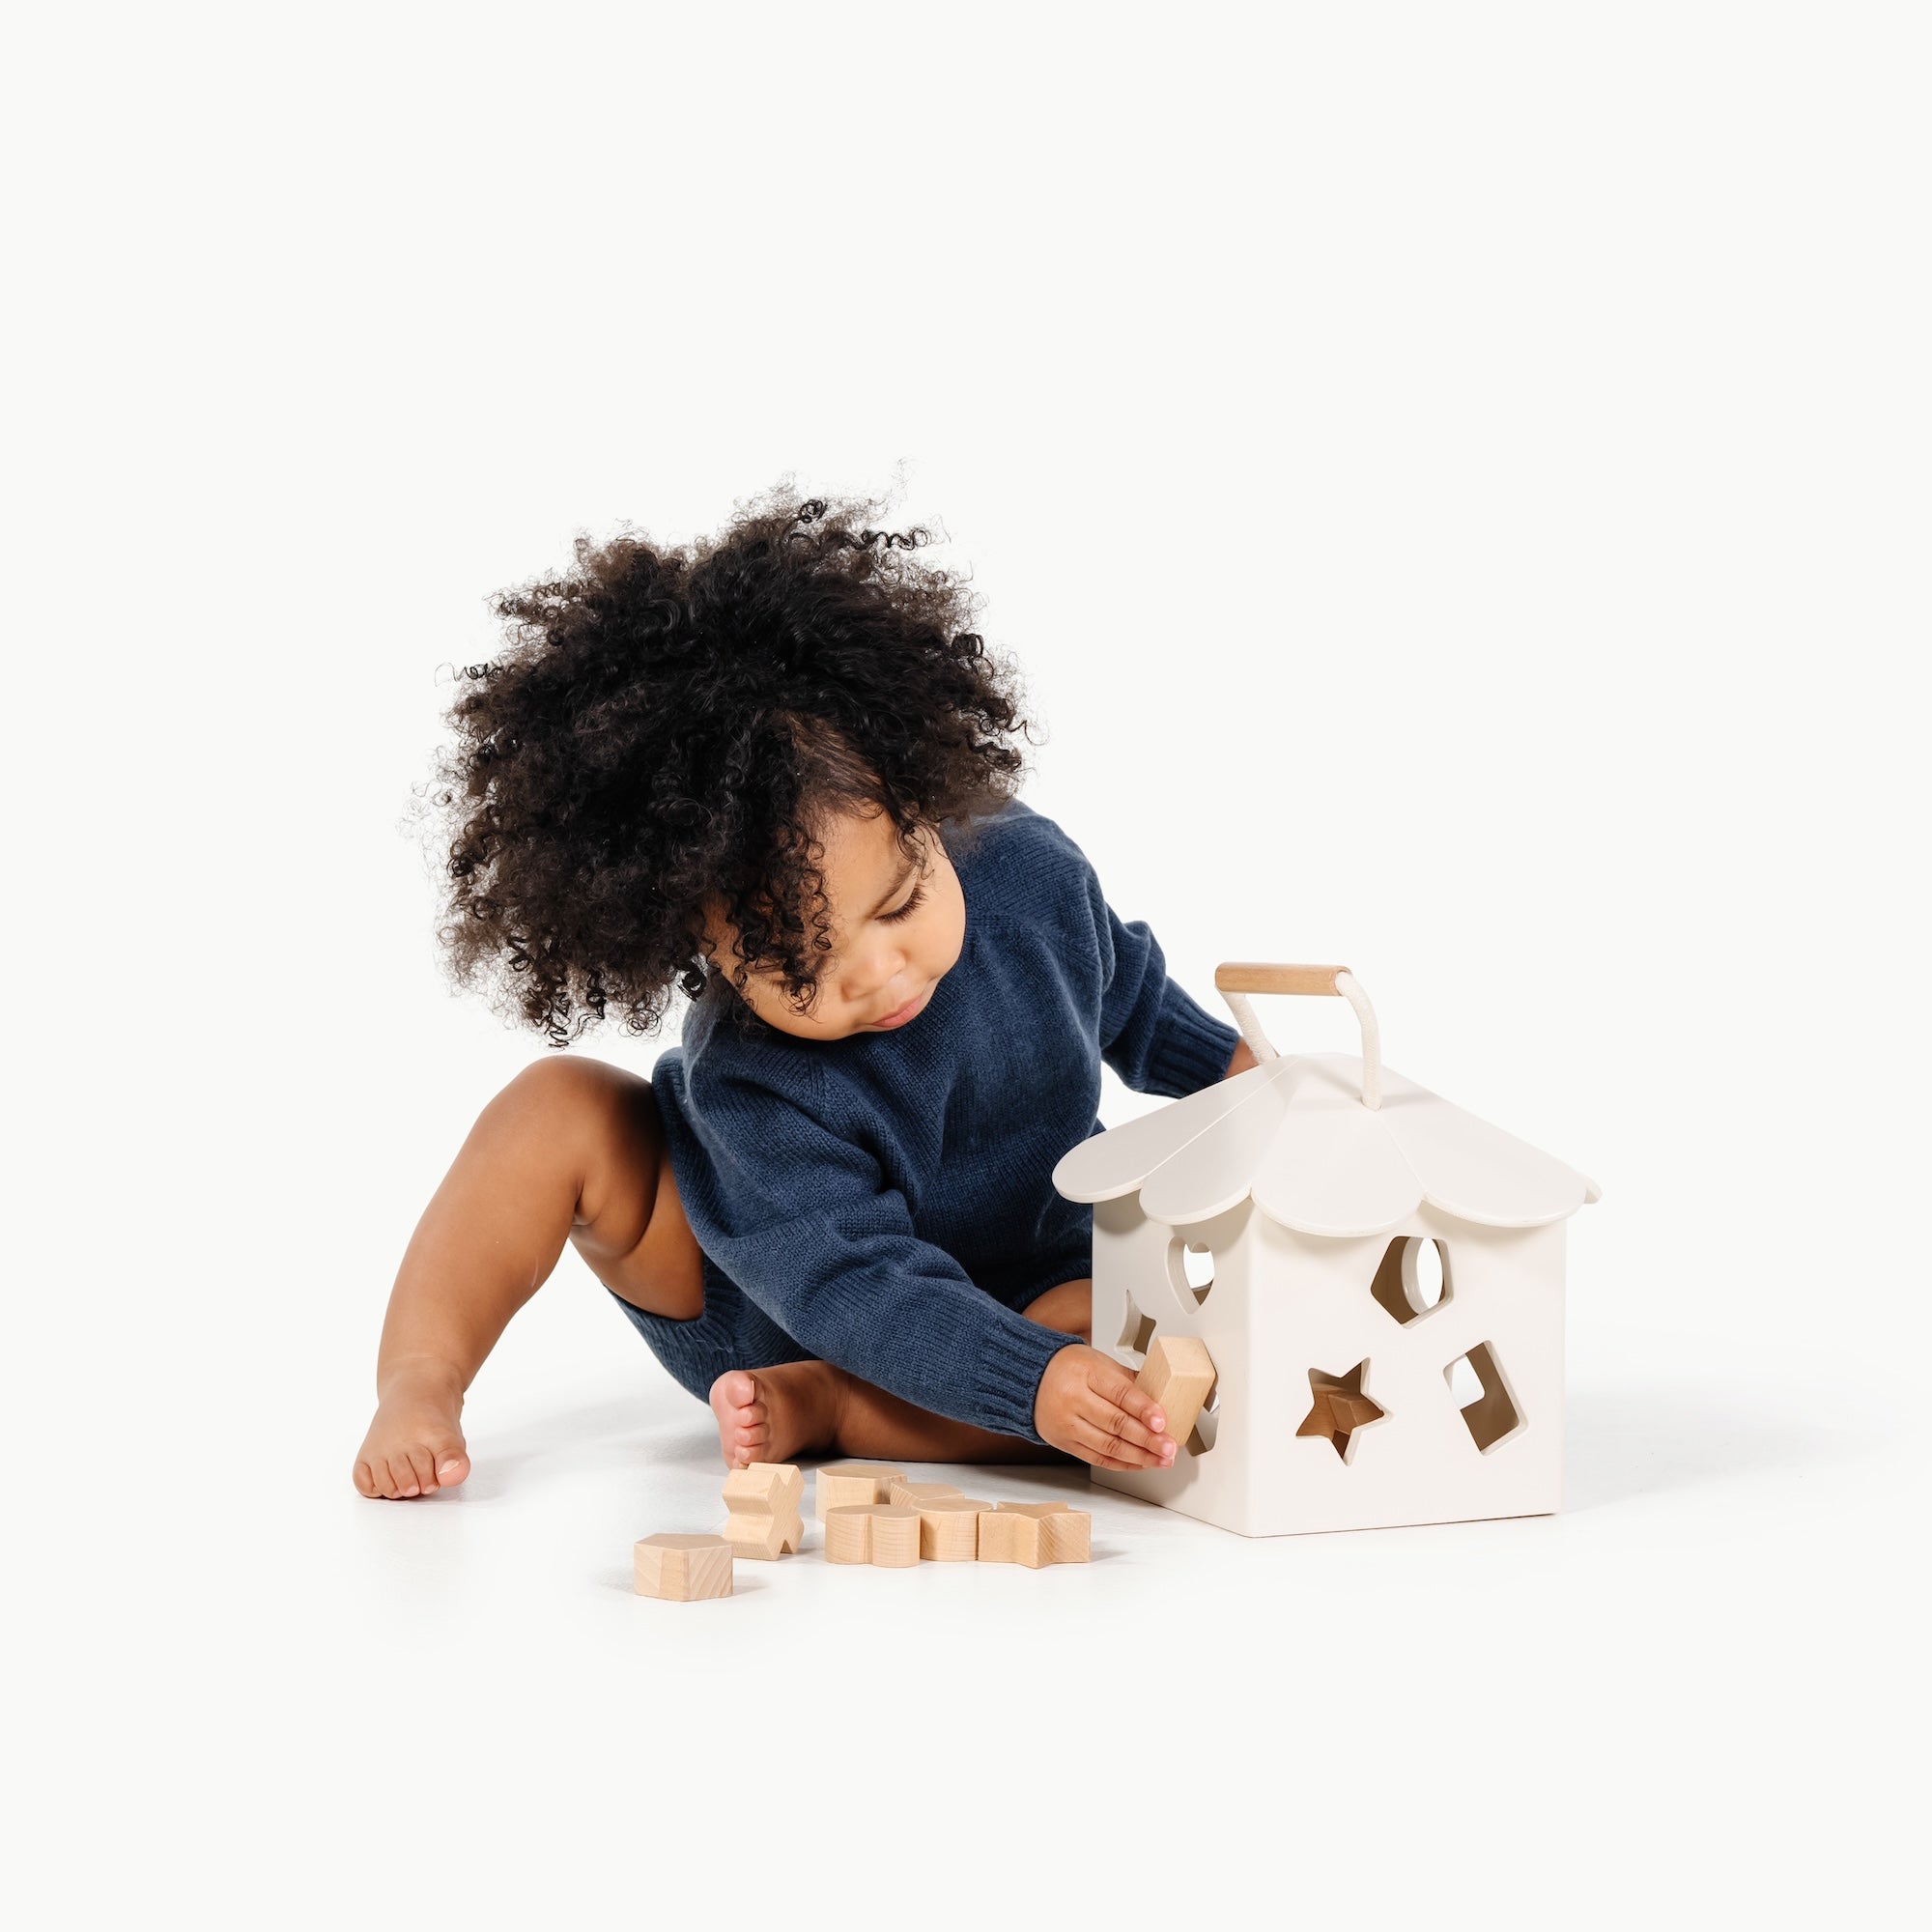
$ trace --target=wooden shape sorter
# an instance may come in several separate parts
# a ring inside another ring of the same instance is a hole
[[[690,1601],[732,1595],[733,1548],[722,1536],[661,1532],[639,1541],[634,1548],[634,1586],[637,1595],[671,1601]]]
[[[823,1524],[831,1508],[851,1505],[867,1505],[887,1502],[892,1484],[904,1481],[904,1472],[895,1466],[850,1462],[824,1465],[817,1471],[815,1482],[815,1515]]]
[[[1094,1205],[1094,1343],[1154,1385],[1180,1451],[1170,1469],[1094,1470],[1093,1481],[1251,1536],[1543,1514],[1560,1505],[1565,1246],[1568,1217],[1601,1196],[1587,1178],[1383,1066],[1375,1011],[1346,968],[1227,964],[1215,978],[1258,1065],[1080,1144],[1059,1161],[1053,1180],[1064,1197]],[[1249,994],[1329,993],[1349,1000],[1361,1025],[1361,1055],[1278,1055],[1255,1019]],[[1193,1344],[1216,1371],[1208,1400],[1183,1435],[1174,1364]],[[1459,1372],[1477,1393],[1455,1392]]]
[[[723,1492],[730,1515],[723,1533],[739,1557],[769,1561],[798,1550],[803,1535],[801,1509],[804,1477],[796,1465],[754,1463],[728,1475]]]

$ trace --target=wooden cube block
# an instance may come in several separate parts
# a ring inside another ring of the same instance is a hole
[[[1091,1560],[1091,1515],[1088,1511],[1069,1509],[1042,1519],[1039,1531],[1039,1567],[1058,1564],[1088,1564]]]
[[[905,1480],[902,1469],[887,1465],[852,1462],[828,1464],[817,1470],[815,1485],[815,1513],[820,1523],[826,1522],[829,1509],[851,1505],[867,1505],[888,1502],[891,1483]]]
[[[895,1505],[918,1507],[923,1501],[935,1498],[956,1498],[962,1495],[962,1491],[955,1486],[934,1483],[909,1483],[901,1479],[896,1479],[888,1486],[887,1500]]]
[[[829,1562],[844,1564],[869,1564],[875,1567],[915,1567],[920,1560],[921,1521],[919,1512],[909,1507],[886,1504],[847,1504],[829,1507],[825,1519],[825,1556]]]
[[[804,1476],[795,1464],[753,1463],[728,1475],[723,1493],[730,1515],[723,1532],[737,1556],[771,1561],[799,1548],[803,1533],[801,1508]]]
[[[1165,1420],[1165,1433],[1179,1444],[1186,1443],[1216,1380],[1216,1371],[1205,1344],[1197,1337],[1156,1335],[1137,1378],[1138,1385],[1161,1406]]]
[[[992,1509],[986,1501],[956,1495],[932,1497],[916,1504],[921,1520],[921,1557],[926,1561],[975,1561],[978,1555],[978,1519],[980,1512]]]
[[[1026,1503],[1004,1502],[979,1517],[979,1561],[1006,1562],[1037,1570],[1057,1563],[1085,1563],[1091,1557],[1091,1518],[1088,1512],[1071,1510],[1063,1502]]]
[[[719,1535],[659,1533],[637,1542],[634,1550],[635,1590],[638,1595],[672,1601],[689,1601],[729,1596],[732,1592],[732,1546]]]

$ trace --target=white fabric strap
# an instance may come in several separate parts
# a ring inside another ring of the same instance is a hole
[[[1379,1031],[1377,1017],[1368,997],[1351,974],[1343,971],[1335,977],[1334,990],[1350,1003],[1358,1020],[1362,1040],[1362,1104],[1371,1111],[1379,1109],[1381,1094]],[[1264,1064],[1280,1057],[1264,1034],[1247,993],[1224,990],[1222,994],[1243,1037],[1258,1063]]]

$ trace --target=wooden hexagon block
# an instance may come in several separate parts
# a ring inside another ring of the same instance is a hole
[[[1037,1570],[1057,1563],[1086,1563],[1091,1557],[1091,1518],[1088,1512],[1071,1510],[1064,1502],[1021,1503],[1004,1502],[979,1516],[978,1556],[980,1562],[1011,1563]]]
[[[1164,1433],[1179,1444],[1186,1443],[1217,1379],[1214,1364],[1204,1343],[1198,1337],[1156,1335],[1137,1378],[1137,1383],[1164,1411]]]
[[[815,1482],[815,1516],[824,1524],[832,1508],[887,1503],[892,1483],[904,1481],[904,1472],[895,1466],[851,1462],[825,1465],[817,1471]]]
[[[771,1561],[799,1548],[803,1534],[802,1516],[803,1475],[796,1465],[754,1463],[727,1476],[723,1494],[730,1515],[723,1532],[737,1556]]]
[[[733,1548],[722,1535],[661,1533],[639,1540],[634,1548],[635,1590],[638,1595],[672,1601],[690,1601],[729,1596],[732,1592]]]
[[[921,1513],[907,1505],[863,1504],[831,1505],[825,1516],[825,1555],[828,1562],[843,1564],[869,1564],[875,1567],[916,1567],[921,1557]]]

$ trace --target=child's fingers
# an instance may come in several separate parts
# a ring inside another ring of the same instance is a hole
[[[1157,1403],[1142,1389],[1136,1379],[1118,1365],[1109,1361],[1104,1368],[1091,1378],[1089,1385],[1093,1392],[1124,1411],[1144,1428],[1158,1435],[1164,1428],[1165,1417]]]
[[[1164,1436],[1161,1431],[1149,1429],[1122,1408],[1098,1399],[1084,1410],[1086,1418],[1104,1433],[1118,1438],[1129,1446],[1149,1452],[1157,1463],[1161,1459]]]
[[[1108,1424],[1080,1417],[1075,1420],[1075,1439],[1087,1459],[1106,1467],[1134,1469],[1166,1466],[1166,1458],[1158,1452],[1131,1443]],[[1115,1420],[1122,1423],[1126,1420],[1116,1411]]]

